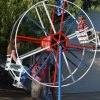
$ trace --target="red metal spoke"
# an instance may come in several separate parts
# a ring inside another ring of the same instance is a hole
[[[55,37],[51,37],[57,42],[58,41]]]
[[[41,39],[39,38],[30,37],[24,36],[17,36],[17,40],[18,39],[31,42],[36,41],[41,41]]]
[[[52,17],[52,23],[54,24],[55,17],[56,7],[53,8]],[[52,29],[52,25],[50,28],[50,34],[53,34]]]
[[[84,48],[86,49],[90,49],[94,50],[96,48],[92,46],[85,46],[78,44],[70,44],[69,43],[68,48],[77,48],[84,49]]]
[[[63,46],[62,45],[63,49],[63,52],[67,51],[68,47],[67,45],[67,47]]]
[[[62,33],[60,31],[59,37],[58,41],[59,40],[60,43],[61,41],[61,35]]]
[[[63,9],[62,10],[62,14],[60,26],[60,32],[62,32],[62,26],[64,19],[64,9],[66,5],[66,1],[64,0]]]
[[[66,40],[62,40],[61,43],[66,42]]]
[[[23,36],[17,36],[17,39],[24,40],[22,41],[34,42],[40,43],[41,41],[50,42],[50,40],[45,39],[41,38],[40,40],[40,38],[36,38],[32,37],[31,39],[31,37]]]
[[[50,45],[53,47],[59,44],[58,41],[57,43]],[[66,40],[62,40],[61,43],[66,42]]]
[[[59,44],[57,43],[50,45],[53,47]]]

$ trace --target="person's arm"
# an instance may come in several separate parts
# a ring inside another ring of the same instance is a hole
[[[17,61],[16,52],[15,50],[12,50],[11,56],[12,54],[12,59],[16,62]]]

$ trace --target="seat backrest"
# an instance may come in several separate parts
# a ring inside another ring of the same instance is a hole
[[[9,70],[12,58],[10,55],[7,55],[6,65],[5,66],[5,70]]]
[[[78,39],[81,44],[84,43],[88,43],[88,36],[86,31],[84,30],[80,30],[82,31],[77,31],[75,32]]]

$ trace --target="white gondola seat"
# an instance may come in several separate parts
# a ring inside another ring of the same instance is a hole
[[[88,30],[83,30],[77,31],[75,32],[78,39],[81,44],[85,43],[89,43],[89,41],[93,38],[95,34],[93,33],[95,33],[93,28],[92,28]]]
[[[11,63],[12,56],[11,58],[11,56],[7,55],[6,66],[5,65],[5,70],[12,70],[18,72],[22,71],[20,70],[24,71],[22,68],[24,67],[21,67],[21,64],[18,58],[16,64],[15,63]]]
[[[17,82],[21,83],[20,82],[21,75],[25,73],[25,69],[21,66],[19,59],[17,61],[15,65],[15,63],[11,63],[12,57],[9,55],[7,55],[6,65],[5,66],[5,70],[8,70],[14,80],[13,84],[15,87],[16,83]],[[20,87],[18,86],[16,86],[16,87]]]

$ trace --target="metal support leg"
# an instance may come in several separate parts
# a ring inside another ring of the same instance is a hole
[[[62,47],[63,46],[59,45],[59,66],[58,79],[58,100],[61,100],[61,81],[62,69]]]

